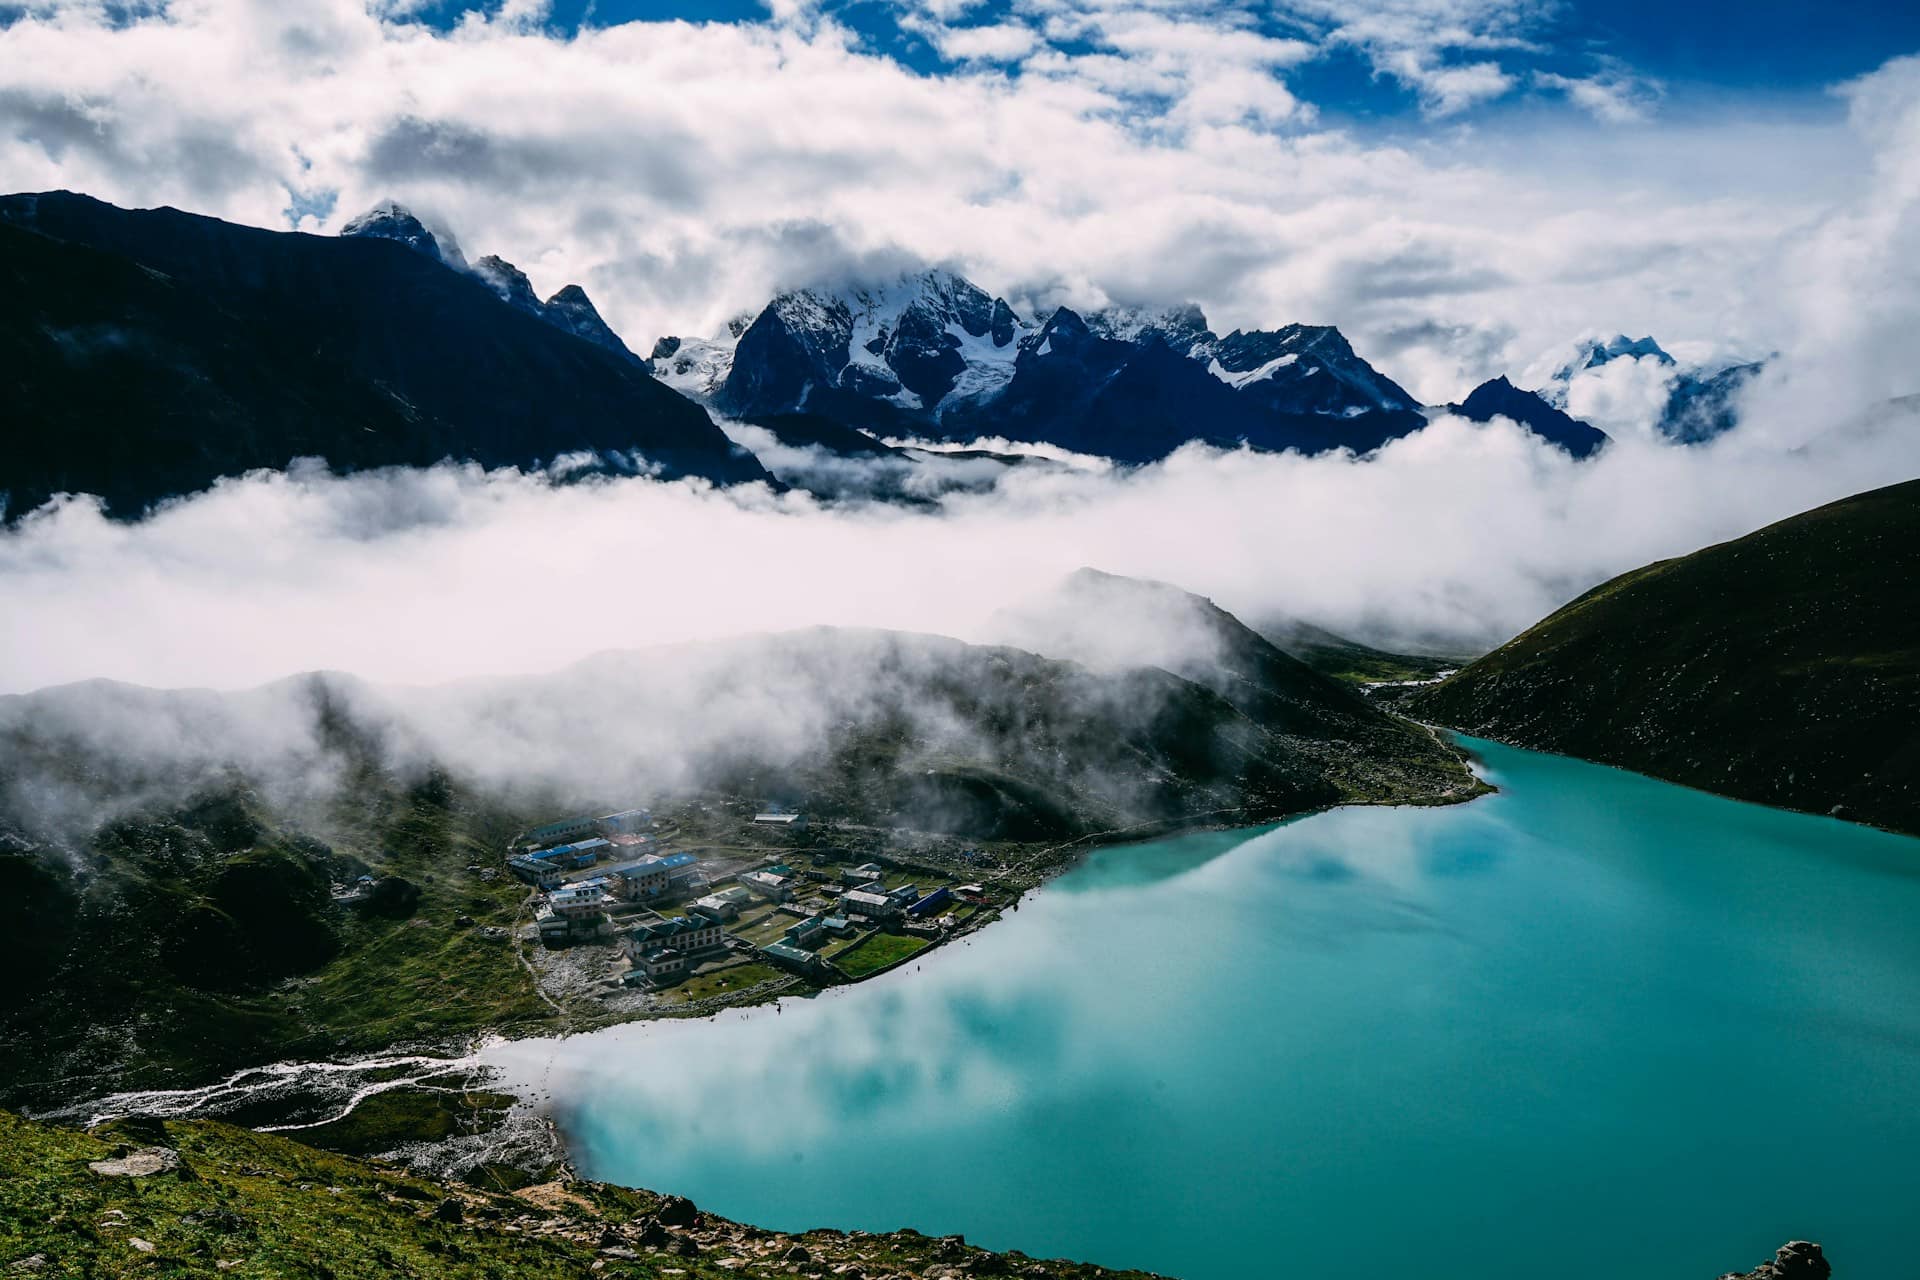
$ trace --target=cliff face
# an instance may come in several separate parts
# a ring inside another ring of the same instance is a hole
[[[1920,573],[1920,481],[1865,493],[1780,522],[1743,538],[1628,573],[1588,593],[1449,679],[1405,700],[1413,714],[1479,736],[1598,761],[1741,799],[1920,833]]]

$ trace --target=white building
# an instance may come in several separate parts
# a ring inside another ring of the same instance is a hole
[[[556,914],[570,919],[589,916],[604,910],[608,894],[608,881],[602,877],[553,890],[549,897],[549,905]]]

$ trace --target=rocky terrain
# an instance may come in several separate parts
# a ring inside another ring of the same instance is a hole
[[[118,1121],[87,1132],[40,1125],[0,1111],[0,1274],[65,1280],[160,1275],[271,1279],[411,1276],[438,1279],[679,1276],[694,1280],[763,1276],[881,1280],[959,1280],[974,1276],[1093,1279],[1145,1275],[977,1249],[958,1237],[930,1238],[911,1231],[778,1233],[749,1227],[703,1212],[687,1200],[566,1178],[505,1193],[417,1178],[391,1166],[330,1154],[278,1137],[205,1121]]]
[[[1447,680],[1406,699],[1412,713],[1468,733],[1606,763],[1737,798],[1856,820],[1910,833],[1920,832],[1920,598],[1920,482],[1910,482],[1851,497],[1691,555],[1650,565],[1601,585]]]
[[[57,1280],[166,1275],[270,1279],[414,1276],[442,1280],[559,1277],[802,1277],[813,1280],[964,1280],[969,1277],[1022,1277],[1026,1280],[1148,1280],[1146,1273],[983,1250],[956,1236],[928,1237],[910,1230],[773,1232],[719,1218],[686,1200],[560,1176],[510,1193],[415,1176],[388,1164],[332,1154],[284,1139],[208,1121],[121,1120],[84,1131],[38,1124],[0,1110],[0,1274]],[[1752,1271],[1722,1275],[1721,1280],[1828,1280],[1833,1273],[1819,1244],[1793,1240]]]
[[[1750,1272],[1723,1275],[1719,1280],[1826,1280],[1834,1273],[1819,1244],[1806,1241],[1791,1241],[1781,1247],[1772,1260],[1761,1264]]]

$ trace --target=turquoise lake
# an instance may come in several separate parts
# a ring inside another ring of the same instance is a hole
[[[1915,1274],[1920,1265],[1920,841],[1736,803],[1574,761],[1470,742],[1500,794],[1450,809],[1343,809],[1271,828],[1104,849],[972,940],[862,986],[704,1022],[639,1024],[567,1040],[499,1046],[494,1058],[547,1090],[588,1176],[687,1195],[706,1209],[775,1229],[911,1227],[987,1245],[1205,1280],[1275,1274],[1477,1280],[1708,1278],[1754,1265],[1790,1236],[1822,1240],[1843,1280]]]

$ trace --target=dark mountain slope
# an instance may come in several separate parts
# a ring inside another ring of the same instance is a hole
[[[870,434],[846,426],[831,418],[812,413],[786,413],[757,416],[745,421],[769,431],[784,445],[797,448],[814,447],[824,449],[843,457],[860,458],[902,457],[904,451],[889,446]]]
[[[1610,439],[1604,432],[1570,416],[1554,406],[1538,393],[1517,388],[1503,376],[1481,384],[1461,404],[1452,407],[1459,415],[1477,422],[1487,422],[1497,416],[1509,419],[1576,458],[1585,458],[1599,451]]]
[[[1737,405],[1741,393],[1766,367],[1765,361],[1735,365],[1709,375],[1682,373],[1676,380],[1656,429],[1659,434],[1678,443],[1695,444],[1710,440],[1732,429],[1738,423]]]
[[[1468,659],[1428,654],[1412,654],[1381,650],[1297,618],[1285,616],[1261,619],[1258,631],[1285,652],[1321,673],[1354,684],[1431,679],[1445,671],[1462,667]]]
[[[320,455],[339,468],[470,459],[488,465],[532,465],[585,449],[613,458],[637,450],[672,474],[700,475],[722,482],[764,478],[764,470],[734,449],[701,408],[651,379],[637,363],[515,309],[477,278],[394,240],[364,237],[314,237],[238,226],[169,209],[129,211],[69,193],[0,197],[1,341],[6,341],[10,441],[0,472],[15,515],[63,489],[102,493],[119,513],[254,467],[283,467],[293,456]]]
[[[1043,442],[1136,464],[1159,460],[1192,439],[1228,448],[1244,443],[1263,450],[1317,452],[1346,446],[1362,453],[1426,424],[1423,415],[1411,410],[1372,410],[1346,417],[1278,407],[1260,384],[1243,391],[1210,373],[1207,365],[1170,347],[1154,332],[1137,344],[1101,335],[1076,313],[1062,307],[1016,357],[1014,376],[998,396],[954,408],[941,420],[940,432],[951,440],[995,435],[1018,441]]]
[[[995,616],[995,633],[1009,642],[1106,670],[1149,666],[1167,670],[1220,696],[1326,774],[1341,790],[1343,802],[1431,802],[1464,798],[1478,789],[1453,753],[1417,726],[1382,712],[1347,684],[1313,669],[1205,598],[1167,584],[1080,569],[1049,594]]]
[[[1595,589],[1458,674],[1408,700],[1416,714],[1482,736],[1613,764],[1726,795],[1920,833],[1920,480],[1863,494],[1780,522],[1749,536],[1632,572]]]

